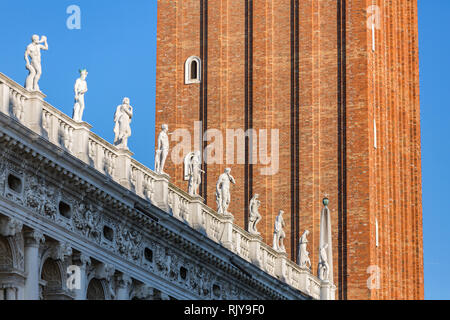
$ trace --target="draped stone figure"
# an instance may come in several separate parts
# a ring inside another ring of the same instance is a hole
[[[300,267],[309,268],[311,267],[311,262],[309,257],[309,253],[307,250],[307,242],[308,244],[307,236],[309,235],[309,231],[305,230],[301,237],[300,236],[299,244],[298,263]]]
[[[114,145],[119,148],[128,150],[128,139],[131,135],[131,129],[130,125],[133,114],[133,109],[130,103],[130,99],[125,97],[123,100],[122,104],[117,107],[114,119],[115,124],[114,131],[115,134]]]
[[[280,210],[278,215],[275,220],[274,229],[273,245],[273,249],[274,249],[279,252],[283,253],[287,252],[283,243],[286,236],[284,231],[283,228],[285,227],[285,223],[283,217],[284,210]]]
[[[188,193],[193,196],[197,196],[199,187],[201,183],[202,176],[201,176],[204,172],[201,168],[201,155],[200,151],[190,152],[185,158],[184,161],[184,180],[188,182]]]
[[[73,111],[73,115],[72,117],[74,121],[78,122],[82,122],[83,112],[84,114],[85,103],[84,96],[85,94],[88,90],[86,78],[88,74],[87,69],[79,70],[80,74],[80,78],[77,79],[74,86],[75,100]]]
[[[226,168],[224,174],[220,175],[216,185],[216,200],[218,208],[217,210],[219,214],[228,215],[232,215],[227,210],[229,206],[231,200],[230,187],[230,182],[234,184],[236,183],[234,178],[231,174],[231,168]]]
[[[258,199],[259,195],[255,194],[251,200],[249,206],[249,210],[250,214],[249,219],[249,229],[248,231],[252,234],[256,235],[260,235],[260,232],[257,231],[257,225],[260,221],[262,217],[259,212],[260,202]]]
[[[162,130],[158,136],[158,143],[155,158],[155,169],[156,173],[161,174],[165,174],[164,169],[165,164],[169,151],[169,139],[168,135],[170,135],[168,132],[168,125],[164,123],[161,127]]]
[[[48,50],[48,45],[46,36],[42,36],[40,40],[38,35],[32,35],[32,43],[27,46],[25,53],[26,68],[29,72],[29,73],[26,79],[25,88],[30,91],[40,91],[38,83],[40,79],[42,73],[41,56],[41,50]],[[29,59],[30,56],[31,62]],[[41,44],[44,43],[44,45]]]
[[[325,281],[329,281],[330,279],[330,268],[329,266],[327,252],[328,244],[326,244],[320,248],[319,253],[319,259],[318,276],[320,280]]]

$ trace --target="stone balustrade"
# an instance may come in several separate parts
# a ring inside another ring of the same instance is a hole
[[[202,198],[192,196],[169,182],[169,177],[165,175],[159,175],[132,158],[132,152],[118,149],[92,132],[89,124],[76,122],[43,100],[46,96],[38,92],[30,92],[4,75],[0,73],[0,111],[14,119],[59,147],[62,154],[66,153],[79,159],[104,174],[107,178],[116,182],[148,201],[168,214],[181,221],[232,251],[243,259],[252,263],[257,266],[263,271],[283,281],[287,284],[317,299],[334,299],[334,293],[336,288],[328,283],[322,284],[320,280],[307,269],[301,268],[296,264],[288,259],[286,254],[277,252],[269,246],[258,236],[252,235],[233,223],[233,217],[220,215],[215,211],[204,204]],[[6,288],[1,288],[0,295],[11,295],[16,294]]]

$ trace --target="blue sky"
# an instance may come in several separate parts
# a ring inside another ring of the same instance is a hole
[[[113,117],[115,109],[125,96],[129,97],[134,110],[132,126],[133,134],[129,141],[130,148],[135,154],[135,158],[153,169],[156,53],[156,0],[70,0],[13,1],[2,0],[0,7],[0,71],[23,85],[26,75],[23,54],[32,34],[47,35],[50,49],[43,53],[43,75],[39,85],[47,97],[47,101],[70,116],[73,106],[73,87],[79,68],[88,68],[88,80],[89,91],[86,95],[86,108],[83,119],[93,125],[93,131],[109,141],[113,141]],[[448,197],[450,174],[448,169],[450,128],[449,111],[450,92],[448,76],[450,72],[450,18],[450,0],[419,0],[419,25],[420,47],[423,185],[425,293],[427,299],[450,299],[450,218],[450,213],[444,200]],[[81,8],[81,30],[69,30],[66,26],[67,15],[66,8],[74,4]]]

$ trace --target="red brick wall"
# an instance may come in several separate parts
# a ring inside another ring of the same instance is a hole
[[[326,192],[329,196],[333,227],[334,279],[339,288],[338,296],[343,299],[423,299],[423,283],[420,135],[417,22],[417,5],[415,0],[338,0],[256,0],[250,1],[158,0],[158,52],[156,110],[157,134],[162,123],[168,123],[171,131],[177,128],[187,128],[193,134],[193,123],[201,118],[200,112],[201,88],[206,89],[204,99],[207,112],[206,127],[220,129],[225,140],[225,129],[246,129],[246,108],[254,108],[251,117],[254,129],[280,129],[280,171],[274,176],[260,176],[260,169],[267,166],[259,163],[253,166],[253,173],[246,178],[252,194],[260,194],[262,220],[258,227],[267,243],[271,245],[274,219],[280,209],[285,211],[287,252],[294,259],[298,235],[307,229],[311,232],[309,248],[315,273],[317,268],[321,200]],[[225,167],[230,166],[237,183],[232,189],[232,202],[229,210],[235,215],[237,225],[245,227],[246,191],[245,165],[208,165],[206,178],[207,204],[215,209],[215,183]],[[207,69],[203,84],[184,85],[184,62],[191,55],[203,56]],[[381,10],[381,27],[376,32],[376,51],[372,53],[372,33],[367,27],[367,7],[377,4]],[[381,288],[370,290],[367,285],[369,266],[379,266],[381,273]],[[169,159],[168,170],[174,183],[186,189],[187,185],[182,179],[182,165],[175,166]],[[375,246],[375,219],[378,220],[380,246]],[[374,148],[374,116],[376,121],[378,149]],[[207,21],[207,29],[201,30],[201,20]],[[298,71],[297,83],[292,75]],[[298,9],[298,21],[293,19]]]

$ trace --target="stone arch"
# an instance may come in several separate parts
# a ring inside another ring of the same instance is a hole
[[[103,281],[96,278],[92,278],[89,282],[87,289],[86,296],[86,300],[106,300],[106,289],[104,285]]]
[[[41,273],[41,280],[45,281],[43,286],[42,293],[42,300],[55,300],[55,296],[61,294],[62,290],[63,292],[62,277],[61,272],[57,262],[50,258],[45,260],[42,266]]]
[[[7,271],[12,270],[14,266],[13,251],[9,242],[7,238],[0,236],[0,271]]]

